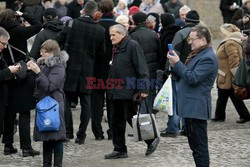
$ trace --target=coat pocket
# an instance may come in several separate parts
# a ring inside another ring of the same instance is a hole
[[[219,69],[218,71],[218,75],[217,78],[218,84],[224,84],[226,81],[226,73]]]

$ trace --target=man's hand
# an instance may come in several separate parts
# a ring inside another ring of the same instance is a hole
[[[171,52],[175,55],[170,55],[168,51],[167,57],[169,60],[171,66],[174,67],[175,64],[179,61],[180,61],[180,58],[179,57],[173,49],[173,52]]]

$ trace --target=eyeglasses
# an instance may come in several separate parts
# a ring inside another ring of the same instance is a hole
[[[0,41],[0,42],[5,48],[8,44],[8,41],[7,43]]]
[[[201,38],[192,38],[188,37],[187,41],[188,43],[192,43],[196,40]]]

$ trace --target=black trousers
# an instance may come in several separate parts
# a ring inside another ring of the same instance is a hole
[[[126,121],[132,128],[132,119],[135,114],[136,116],[136,110],[132,100],[127,100],[113,99],[111,102],[112,107],[113,105],[113,110],[111,120],[111,122],[113,130],[113,139],[114,151],[125,152],[127,152],[127,148],[125,142],[125,137],[126,125]],[[152,140],[148,140],[144,142],[148,143],[146,144],[149,145],[153,142],[153,138]]]
[[[81,111],[80,118],[80,122],[79,129],[77,133],[77,137],[80,139],[84,139],[86,136],[86,131],[89,121],[91,113],[91,94],[79,93],[78,94],[78,95],[80,98]],[[66,132],[67,136],[73,136],[74,132],[73,125],[72,113],[70,105],[71,101],[68,95],[67,96],[68,92],[66,91],[65,90],[66,101],[65,114]]]
[[[226,111],[226,107],[228,100],[229,96],[231,100],[241,119],[242,118],[246,119],[250,118],[250,115],[248,110],[245,105],[243,101],[236,98],[235,98],[234,94],[234,90],[232,89],[226,90],[218,88],[218,97],[216,105],[215,116],[215,118],[220,119],[221,119],[225,120],[226,116],[225,109]]]
[[[19,127],[20,145],[20,149],[28,149],[32,148],[31,144],[30,129],[30,111],[24,111],[19,113]],[[16,114],[10,109],[9,111],[8,109],[8,114],[5,115],[4,129],[3,140],[2,142],[6,144],[6,145],[10,145],[14,143],[14,133],[13,135],[15,119],[16,118]]]
[[[188,142],[191,149],[193,153],[193,157],[196,165],[196,167],[209,167],[210,162],[209,161],[208,139],[207,134],[207,121],[198,119],[185,118],[185,123],[187,131]]]
[[[102,123],[103,111],[104,104],[106,101],[107,113],[108,122],[109,130],[108,130],[109,132],[112,128],[110,121],[111,116],[111,112],[110,101],[106,95],[106,99],[105,96],[105,94],[106,90],[93,90],[92,93],[92,110],[91,119],[92,131],[95,137],[102,137],[104,133],[102,128],[101,121]]]

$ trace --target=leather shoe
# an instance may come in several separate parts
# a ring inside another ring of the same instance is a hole
[[[210,120],[213,122],[225,122],[225,119],[218,118],[214,118]]]
[[[4,149],[4,155],[8,155],[12,154],[17,153],[17,149],[15,148],[11,145],[12,146],[5,146]]]
[[[250,118],[245,119],[247,118],[241,118],[235,121],[238,122],[236,123],[242,124],[246,122],[250,121]]]
[[[108,154],[107,154],[103,157],[106,159],[114,159],[123,158],[127,158],[128,156],[126,152],[122,152],[114,151],[112,153]]]
[[[40,152],[35,150],[32,148],[30,149],[23,149],[22,152],[22,157],[34,156],[39,155],[40,155]]]
[[[174,138],[178,136],[178,134],[174,133],[170,133],[166,131],[165,132],[161,132],[160,135],[162,137],[173,137]]]
[[[154,140],[148,147],[145,154],[147,156],[153,153],[156,149],[160,141],[160,139],[159,138],[155,138]]]
[[[75,143],[78,143],[79,145],[84,144],[85,140],[86,139],[82,139],[76,138],[75,141]]]

